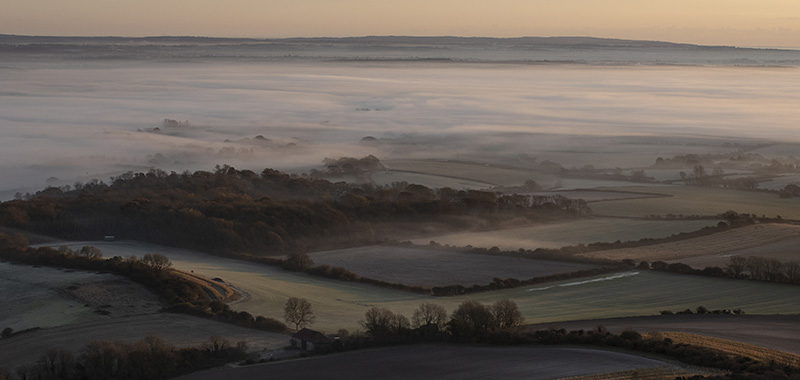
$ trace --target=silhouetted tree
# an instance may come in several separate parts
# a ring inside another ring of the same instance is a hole
[[[516,327],[520,325],[524,322],[524,318],[519,310],[517,305],[515,302],[508,299],[502,299],[492,305],[492,310],[494,317],[496,326],[499,328],[507,328]]]
[[[447,312],[445,308],[439,304],[429,303],[423,303],[415,310],[412,316],[412,321],[413,327],[418,328],[422,326],[435,325],[440,330],[446,326],[447,322]]]
[[[295,324],[295,330],[297,330],[315,322],[315,317],[311,309],[311,305],[308,300],[303,298],[291,297],[286,302],[284,310],[284,318],[286,322]]]

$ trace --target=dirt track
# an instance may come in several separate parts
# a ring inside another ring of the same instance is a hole
[[[739,341],[783,351],[800,354],[800,315],[668,315],[666,316],[635,317],[562,322],[529,325],[528,330],[540,330],[552,327],[573,330],[583,329],[587,330],[596,328],[600,324],[610,331],[617,333],[629,329],[641,332],[653,332],[662,331],[691,333]]]

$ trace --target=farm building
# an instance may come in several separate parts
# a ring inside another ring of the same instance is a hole
[[[322,333],[317,331],[306,328],[304,328],[291,335],[294,340],[300,340],[300,348],[304,350],[310,350],[317,346],[321,346],[331,344],[332,340]]]

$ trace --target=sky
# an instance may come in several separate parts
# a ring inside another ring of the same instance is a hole
[[[391,0],[92,0],[4,0],[0,17],[0,34],[80,36],[145,36],[164,35],[271,38],[294,37],[389,35],[427,36],[436,35],[507,37],[530,36],[584,36],[666,41],[686,43],[756,47],[800,47],[800,1],[790,0],[602,0]]]

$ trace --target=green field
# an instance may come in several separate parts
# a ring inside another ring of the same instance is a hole
[[[659,198],[619,200],[592,203],[591,207],[596,215],[639,217],[650,215],[702,215],[706,216],[715,215],[731,210],[741,213],[747,213],[772,217],[780,216],[785,219],[800,220],[800,198],[782,199],[776,194],[692,186],[631,187],[607,188],[603,190],[646,192],[664,194],[671,197]]]
[[[545,188],[552,187],[555,180],[555,176],[547,174],[538,173],[528,170],[493,166],[488,164],[473,163],[450,161],[416,160],[390,160],[382,163],[389,169],[421,173],[439,176],[460,178],[502,186],[517,186],[532,178]]]
[[[740,308],[751,314],[800,313],[800,293],[796,286],[724,279],[677,275],[652,272],[630,272],[621,276],[608,275],[457,297],[434,297],[358,284],[331,280],[285,271],[279,268],[217,257],[194,252],[132,242],[96,242],[97,246],[108,256],[119,255],[124,256],[160,252],[171,258],[176,268],[211,277],[220,277],[248,294],[248,298],[232,305],[234,309],[281,319],[283,306],[289,297],[304,297],[310,301],[318,319],[313,328],[330,332],[339,328],[358,329],[358,321],[371,306],[385,307],[409,317],[421,302],[437,302],[451,311],[468,298],[489,304],[506,297],[515,300],[529,323],[656,314],[661,310],[680,310],[703,305],[710,309]]]
[[[492,231],[459,233],[421,238],[412,240],[418,244],[426,244],[432,241],[442,244],[461,246],[471,245],[475,247],[484,247],[488,248],[494,246],[507,250],[546,248],[558,248],[566,246],[599,242],[606,242],[639,240],[645,238],[654,238],[667,237],[675,233],[695,231],[707,226],[717,225],[717,220],[666,221],[662,220],[637,220],[617,218],[584,218],[584,219],[555,223],[551,223],[519,228]],[[592,208],[601,202],[591,204]]]

